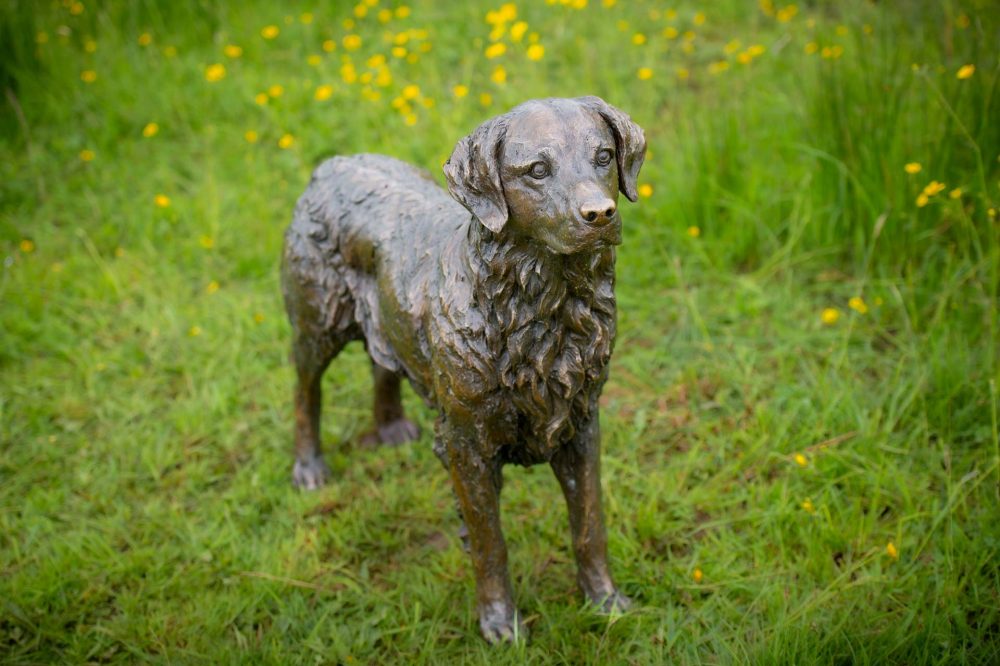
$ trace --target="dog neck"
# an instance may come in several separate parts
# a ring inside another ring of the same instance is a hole
[[[499,390],[507,391],[519,412],[519,438],[526,442],[528,463],[549,459],[558,446],[568,440],[589,415],[604,380],[615,334],[614,247],[604,247],[588,253],[564,255],[554,253],[537,241],[506,232],[493,233],[474,220],[470,235],[469,269],[476,306],[485,319],[484,338],[492,358],[497,359],[495,370]]]

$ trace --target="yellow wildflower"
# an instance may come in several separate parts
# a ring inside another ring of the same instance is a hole
[[[215,293],[219,290],[220,286],[218,282],[213,280],[207,284],[205,289],[206,293],[210,295]]]
[[[699,11],[694,15],[693,20],[693,25],[699,26],[705,23],[706,19],[706,15],[702,12]]]
[[[635,33],[632,37],[632,43],[635,45],[643,45],[647,42],[647,38],[645,34],[641,33]]]
[[[805,45],[804,49],[805,53],[810,55],[816,53],[819,49],[819,45],[814,41],[810,41]]]
[[[96,41],[89,38],[84,41],[84,50],[88,53],[93,53],[97,51],[98,46]]]
[[[728,61],[717,61],[709,64],[708,69],[711,74],[719,74],[729,69],[730,65],[729,65]]]
[[[170,198],[163,194],[157,194],[154,198],[154,203],[157,207],[162,208],[166,208],[170,206],[171,202]]]
[[[154,136],[159,132],[159,128],[158,124],[154,122],[150,122],[144,127],[142,131],[142,135],[147,138],[150,138]]]
[[[342,43],[344,48],[349,51],[354,51],[360,48],[362,44],[362,40],[360,36],[356,34],[349,34],[343,38]]]
[[[401,94],[404,100],[412,100],[417,98],[420,94],[420,89],[418,85],[414,84],[410,84],[405,86],[401,92]]]
[[[328,39],[322,43],[322,49],[326,52],[333,52],[336,48],[336,44],[334,40]]]
[[[686,80],[690,77],[690,73],[688,69],[684,67],[678,67],[675,71],[677,77],[681,80]]]
[[[491,80],[496,83],[502,85],[506,83],[507,79],[507,74],[506,69],[502,66],[497,66],[491,74]]]
[[[287,149],[291,148],[295,141],[294,137],[290,134],[286,133],[280,138],[278,142],[278,146],[283,149]]]
[[[378,12],[377,16],[377,20],[381,23],[388,23],[392,18],[392,11],[388,9],[384,8]]]
[[[354,65],[350,62],[345,62],[340,69],[341,77],[346,83],[351,84],[357,81],[358,77]]]
[[[849,28],[845,25],[838,25],[835,29],[835,33],[839,36],[846,36],[849,32]]]
[[[456,98],[461,98],[466,97],[469,91],[468,87],[462,84],[457,84],[452,88],[453,93]]]
[[[259,312],[253,314],[253,319],[255,323],[260,324],[264,322],[265,318],[263,314]]]
[[[918,195],[915,202],[918,207],[924,207],[929,203],[929,199],[928,195],[922,192],[922,193]]]
[[[510,32],[511,39],[515,42],[520,42],[522,39],[528,28],[528,23],[524,21],[518,21],[511,27]]]
[[[904,171],[908,174],[912,175],[918,173],[922,170],[921,164],[916,162],[911,162],[904,165]]]
[[[322,62],[322,57],[317,54],[312,54],[307,57],[307,64],[314,67],[319,66]]]
[[[821,320],[823,324],[832,325],[836,323],[840,317],[841,313],[838,308],[824,308],[821,313]]]
[[[863,299],[859,296],[854,296],[849,299],[848,304],[850,308],[854,310],[860,314],[865,314],[868,312],[868,308],[866,304]]]
[[[401,59],[406,57],[408,53],[407,48],[400,46],[394,46],[390,51],[393,57]]]
[[[699,568],[695,568],[692,574],[692,577],[695,583],[700,583],[703,579],[703,571]]]
[[[414,113],[409,113],[404,116],[404,121],[405,125],[410,126],[414,126],[417,122],[417,117]]]
[[[484,53],[487,59],[491,59],[496,58],[502,55],[506,52],[506,45],[501,42],[492,44],[486,48]]]
[[[314,97],[318,101],[323,101],[328,99],[332,96],[334,91],[332,85],[321,85],[316,89]]]
[[[806,457],[801,453],[796,453],[794,456],[794,461],[801,467],[805,467],[808,465],[808,461]]]
[[[815,512],[815,507],[811,500],[807,498],[800,505],[802,509],[811,514]]]
[[[723,49],[726,54],[731,54],[736,52],[740,48],[741,44],[740,40],[734,39],[726,44]]]
[[[653,189],[651,185],[647,183],[648,184],[643,184],[638,187],[638,191],[639,195],[645,198],[651,197],[653,193]]]
[[[261,31],[261,35],[264,39],[271,40],[275,38],[279,35],[280,31],[279,27],[275,25],[269,25],[264,27]]]
[[[698,238],[701,234],[700,227],[692,225],[688,227],[687,232],[688,235],[693,238]]]
[[[267,93],[262,92],[255,95],[254,100],[258,105],[266,105],[269,100]]]
[[[81,80],[87,83],[93,83],[97,78],[97,73],[92,70],[83,70],[80,75]]]
[[[259,135],[257,131],[253,130],[247,130],[244,134],[245,140],[249,143],[256,143],[259,139]]]
[[[637,75],[640,80],[648,80],[652,78],[653,74],[653,70],[648,67],[642,67],[637,70]]]
[[[368,6],[361,4],[354,7],[353,12],[356,18],[361,19],[367,15],[368,11]]]
[[[955,188],[949,192],[949,197],[953,199],[957,199],[961,197],[963,192],[961,188]]]
[[[975,70],[975,65],[971,64],[968,64],[963,66],[958,70],[956,75],[958,79],[962,80],[970,78],[974,74]]]
[[[669,40],[677,39],[679,32],[676,28],[672,26],[668,26],[662,32],[663,36]]]
[[[19,244],[19,248],[21,252],[27,254],[33,252],[35,248],[35,245],[33,241],[29,239],[22,239]]]
[[[225,77],[226,72],[225,67],[221,64],[216,63],[207,67],[205,71],[205,79],[210,82],[216,82]]]
[[[163,48],[163,52],[165,57],[170,58],[176,57],[177,53],[177,49],[174,45],[169,45]]]
[[[267,91],[268,95],[272,98],[277,98],[283,96],[284,89],[282,85],[278,84],[274,84],[269,87]]]
[[[737,55],[737,60],[738,62],[745,65],[750,63],[752,60],[752,56],[747,52],[743,52]]]
[[[934,196],[942,191],[946,188],[946,185],[936,180],[932,180],[923,190],[923,193],[929,197]]]
[[[89,162],[93,160],[96,156],[93,150],[87,149],[82,149],[79,154],[79,159],[84,162]]]
[[[796,5],[789,5],[777,11],[776,17],[779,22],[785,23],[791,21],[798,12],[798,9]]]
[[[481,105],[485,107],[492,105],[493,99],[491,93],[481,93],[479,100]]]
[[[897,548],[891,540],[886,547],[886,551],[887,555],[893,559],[899,559],[899,552]]]
[[[188,334],[191,337],[197,337],[202,334],[202,330],[200,326],[194,325],[189,329]]]
[[[226,56],[233,59],[241,57],[243,53],[243,48],[237,45],[229,44],[224,47],[223,51]]]
[[[124,257],[125,253],[125,249],[119,246],[115,248],[114,252],[115,256],[119,258]]]
[[[533,44],[526,50],[526,55],[529,60],[536,61],[540,60],[544,56],[545,50],[543,45],[539,44]]]
[[[300,15],[300,22],[306,25],[311,24],[314,18],[312,13],[307,12]]]
[[[211,236],[203,235],[199,239],[199,244],[205,249],[212,249],[214,246],[214,240]]]
[[[151,44],[153,40],[151,35],[147,32],[140,34],[137,41],[139,45],[143,46],[147,46]]]
[[[765,46],[758,44],[754,44],[747,48],[747,53],[753,57],[758,57],[766,52]]]
[[[410,15],[411,11],[409,7],[404,5],[397,8],[395,12],[396,17],[402,19],[406,18]]]

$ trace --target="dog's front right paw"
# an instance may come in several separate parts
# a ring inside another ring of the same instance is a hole
[[[314,490],[319,488],[325,484],[330,475],[330,471],[322,457],[317,455],[306,459],[296,459],[293,469],[293,482],[296,487],[305,490]]]
[[[513,643],[527,640],[527,630],[520,618],[520,614],[510,605],[499,603],[495,603],[480,609],[479,616],[480,629],[485,640],[491,644]]]

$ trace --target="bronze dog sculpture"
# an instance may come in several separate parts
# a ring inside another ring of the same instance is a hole
[[[320,452],[320,376],[348,341],[362,340],[373,363],[377,439],[396,445],[418,437],[417,427],[405,418],[400,400],[400,379],[405,376],[420,396],[437,410],[434,450],[449,471],[468,535],[475,575],[479,625],[487,641],[513,640],[524,631],[513,601],[499,508],[502,465],[550,463],[566,499],[580,586],[587,599],[604,612],[626,609],[630,602],[616,587],[609,572],[600,488],[598,398],[605,382],[616,329],[614,286],[615,245],[621,242],[618,190],[633,202],[646,147],[643,131],[625,114],[596,97],[532,100],[488,121],[457,144],[444,169],[452,199],[424,172],[389,157],[367,154],[331,158],[317,168],[286,233],[282,270],[283,293],[294,336],[293,355],[296,368],[294,483],[303,488],[317,488],[329,475]]]

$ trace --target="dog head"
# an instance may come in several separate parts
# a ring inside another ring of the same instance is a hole
[[[516,233],[541,241],[555,253],[569,254],[621,243],[621,221],[617,209],[618,191],[634,202],[637,198],[637,177],[645,155],[646,144],[643,132],[626,114],[596,97],[532,100],[480,125],[473,133],[459,141],[444,168],[450,193],[495,234],[508,227]]]

